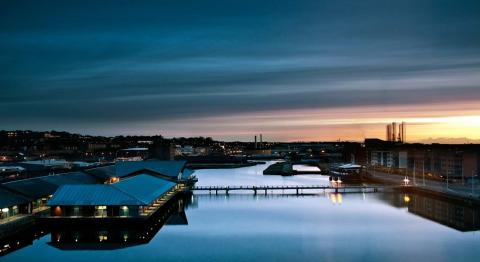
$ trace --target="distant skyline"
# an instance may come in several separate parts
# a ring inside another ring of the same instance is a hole
[[[480,141],[480,1],[472,0],[335,1],[316,0],[306,1],[219,1],[26,1],[0,1],[0,129],[60,130],[76,133],[111,136],[118,135],[210,136],[219,140],[252,141],[253,135],[261,133],[269,141],[360,140],[373,137],[385,139],[385,124],[392,122],[407,121],[407,142],[438,141]]]

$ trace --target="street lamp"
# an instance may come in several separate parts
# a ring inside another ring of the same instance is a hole
[[[413,173],[413,184],[416,185],[416,162],[414,158]]]
[[[404,186],[408,186],[408,185],[410,181],[406,175],[404,179],[403,178]]]
[[[472,186],[472,196],[474,196],[474,181],[476,170],[472,170],[472,179],[471,177],[472,182],[471,180]]]
[[[448,191],[449,187],[449,175],[450,171],[447,167],[447,182],[446,180],[447,184],[446,182],[447,188]]]
[[[422,168],[423,182],[423,186],[425,186],[425,169],[424,160],[422,163]]]

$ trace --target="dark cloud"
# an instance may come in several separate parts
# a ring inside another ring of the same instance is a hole
[[[168,120],[277,110],[363,106],[408,105],[480,99],[479,76],[480,66],[480,4],[476,1],[267,1],[213,1],[46,1],[41,4],[34,1],[6,1],[0,9],[0,105],[3,126],[10,128],[48,129],[62,120],[67,131],[85,125],[96,125],[100,133],[107,124],[158,121],[168,124]]]

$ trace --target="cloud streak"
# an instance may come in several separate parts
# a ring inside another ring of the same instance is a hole
[[[251,1],[201,1],[188,1],[180,3],[149,1],[136,2],[126,1],[71,1],[68,5],[60,1],[49,1],[40,7],[35,1],[8,2],[0,12],[0,88],[0,107],[4,128],[57,129],[104,134],[165,132],[169,134],[218,135],[233,140],[249,132],[262,130],[261,126],[253,128],[249,125],[237,128],[238,132],[217,129],[216,117],[224,119],[264,114],[266,123],[291,112],[330,112],[331,116],[321,115],[312,116],[311,122],[327,122],[336,117],[342,118],[342,110],[352,110],[358,115],[367,114],[372,110],[380,115],[387,108],[402,108],[402,113],[392,113],[389,118],[411,117],[404,113],[414,111],[414,116],[436,117],[440,111],[446,116],[459,114],[474,115],[480,107],[471,102],[480,100],[480,4],[476,1],[402,1],[386,3],[382,1],[283,1],[274,3]],[[272,130],[274,126],[264,126],[264,130],[270,130],[277,140],[313,137],[316,125],[306,126],[292,116],[283,127],[284,132]],[[362,138],[367,131],[357,131],[365,126],[377,130],[371,134],[384,134],[380,123],[373,126],[368,119],[358,116],[359,123],[337,126],[348,138]],[[332,124],[317,139],[329,139],[338,133]],[[448,105],[448,111],[435,105]],[[292,129],[300,133],[292,138]],[[302,133],[301,127],[311,131]],[[125,124],[135,128],[122,128]]]

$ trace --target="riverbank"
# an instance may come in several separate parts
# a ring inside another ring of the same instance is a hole
[[[454,200],[470,201],[476,204],[480,204],[480,198],[478,185],[471,187],[462,185],[447,183],[442,181],[432,180],[425,180],[422,178],[413,178],[409,177],[407,181],[405,181],[405,176],[395,174],[391,174],[377,171],[373,172],[373,170],[367,170],[367,177],[370,182],[392,185],[403,185],[407,182],[408,186],[408,191],[418,193],[428,194],[440,197],[443,197]]]

